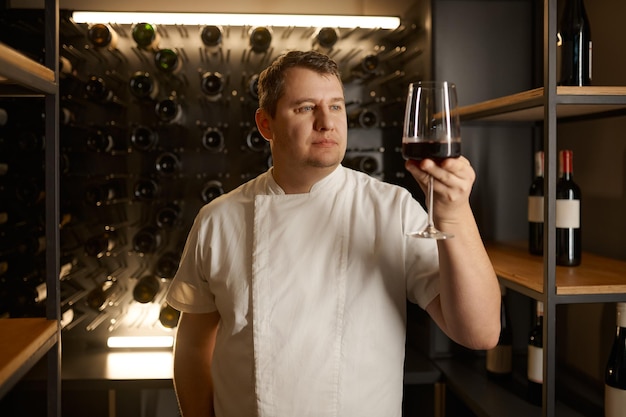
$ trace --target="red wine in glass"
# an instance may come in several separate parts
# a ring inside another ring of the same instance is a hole
[[[429,142],[408,142],[404,141],[402,145],[402,153],[405,158],[420,161],[424,159],[431,159],[435,161],[435,163],[440,164],[444,159],[451,158],[458,158],[461,154],[461,142],[437,142],[433,141]]]

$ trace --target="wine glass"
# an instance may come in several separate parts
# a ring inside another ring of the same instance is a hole
[[[404,123],[402,142],[402,154],[404,159],[410,159],[420,161],[424,159],[432,159],[438,164],[447,158],[459,157],[461,152],[460,120],[457,110],[457,99],[456,88],[453,83],[442,81],[422,81],[409,84]],[[410,233],[414,236],[424,238],[444,239],[453,237],[453,235],[436,230],[433,219],[433,177],[430,175],[426,200],[428,208],[428,225],[423,231]]]

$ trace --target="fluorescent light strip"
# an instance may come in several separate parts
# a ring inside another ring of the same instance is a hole
[[[173,336],[110,336],[107,341],[107,346],[110,348],[169,348],[173,346]]]
[[[377,16],[351,16],[329,15],[298,15],[276,14],[234,14],[200,13],[158,13],[102,12],[75,11],[73,15],[73,20],[78,23],[106,23],[129,24],[144,22],[158,24],[200,25],[247,26],[304,27],[324,27],[378,29],[396,29],[400,24],[399,17]]]

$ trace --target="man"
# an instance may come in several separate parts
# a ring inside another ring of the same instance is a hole
[[[406,311],[406,298],[422,306],[450,338],[474,350],[495,346],[499,336],[499,286],[482,242],[468,201],[475,174],[466,158],[448,159],[438,166],[432,161],[407,162],[406,167],[424,190],[429,174],[436,178],[435,197],[436,227],[454,234],[455,238],[441,241],[409,237],[407,233],[424,228],[427,214],[406,190],[340,166],[346,150],[347,124],[343,89],[335,62],[320,53],[292,51],[278,58],[259,78],[259,109],[255,115],[258,129],[271,146],[273,165],[272,169],[202,208],[192,227],[177,274],[170,287],[168,303],[183,312],[178,326],[174,365],[174,383],[183,417],[306,416],[401,416]]]

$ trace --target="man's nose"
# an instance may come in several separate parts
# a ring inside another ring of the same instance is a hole
[[[332,130],[334,126],[333,118],[330,113],[328,109],[318,109],[316,113],[315,122],[315,127],[314,125],[315,130],[322,131]]]

